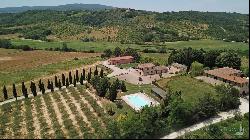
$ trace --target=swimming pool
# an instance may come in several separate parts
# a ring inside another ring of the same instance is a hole
[[[150,106],[160,104],[153,99],[149,97],[143,93],[135,93],[137,94],[132,94],[121,97],[124,101],[134,109],[137,111],[141,110],[143,107],[147,105]]]

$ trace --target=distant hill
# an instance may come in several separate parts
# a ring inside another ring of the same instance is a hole
[[[249,42],[249,15],[236,13],[216,12],[181,11],[179,12],[166,12],[162,13],[138,10],[130,9],[116,8],[105,10],[76,10],[64,11],[58,10],[61,8],[65,10],[75,6],[75,9],[81,9],[82,6],[86,8],[88,5],[79,5],[71,6],[69,4],[66,9],[61,6],[57,7],[57,10],[31,10],[20,13],[0,13],[0,36],[10,36],[23,37],[29,39],[43,40],[47,41],[74,40],[81,40],[86,42],[91,41],[105,41],[126,43],[149,44],[155,44],[167,42],[206,39],[224,40],[226,41]],[[97,6],[92,5],[88,8],[98,9]],[[98,8],[101,9],[102,6]]]
[[[68,5],[51,6],[30,6],[16,7],[12,7],[0,8],[0,13],[15,13],[24,12],[30,10],[51,10],[62,11],[79,10],[100,10],[109,9],[113,9],[114,7],[104,5],[96,4],[66,4]]]

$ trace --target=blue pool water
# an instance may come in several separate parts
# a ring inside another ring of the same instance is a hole
[[[136,108],[141,108],[147,105],[150,105],[150,102],[147,101],[141,97],[136,95],[131,96],[127,97],[129,101],[133,103]]]

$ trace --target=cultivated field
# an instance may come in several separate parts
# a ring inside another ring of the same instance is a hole
[[[30,138],[28,139],[37,138],[101,138],[105,137],[106,124],[109,122],[109,118],[107,114],[105,109],[100,101],[97,101],[97,96],[93,93],[90,92],[83,87],[79,85],[79,86],[61,90],[53,93],[47,93],[44,95],[40,95],[36,97],[22,100],[5,104],[1,106],[0,119],[0,138]]]
[[[71,52],[65,52],[45,51],[24,51],[5,49],[0,49],[0,71],[3,72],[12,72],[34,68],[41,66],[60,62],[68,60],[72,60],[75,58],[79,58],[79,59],[98,56],[101,54],[95,53],[91,53]]]

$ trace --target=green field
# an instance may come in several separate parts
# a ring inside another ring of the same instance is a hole
[[[193,103],[197,102],[199,98],[197,97],[201,97],[207,93],[211,93],[214,97],[218,97],[218,93],[217,93],[215,88],[211,85],[206,83],[190,77],[191,76],[178,76],[170,78],[164,79],[162,79],[156,82],[165,89],[167,89],[167,88],[173,91],[182,91],[182,96],[185,101],[189,103]]]
[[[232,118],[218,123],[214,124],[211,126],[203,128],[193,132],[188,133],[181,137],[179,138],[184,139],[217,139],[248,139],[249,137],[249,113],[246,113],[243,118],[239,120],[239,119]],[[240,131],[240,129],[241,125],[244,130],[243,135],[235,135],[236,133]],[[214,130],[210,129],[215,127],[220,129],[216,130]]]
[[[106,49],[113,49],[116,47],[126,48],[129,47],[134,48],[139,50],[143,50],[147,48],[156,50],[162,47],[164,47],[168,49],[180,49],[186,47],[191,47],[197,49],[201,49],[201,48],[205,50],[218,49],[218,50],[223,49],[231,49],[236,50],[239,54],[248,56],[249,49],[248,44],[244,43],[232,42],[227,42],[215,40],[195,40],[193,41],[186,41],[172,42],[166,43],[163,45],[145,45],[127,44],[123,44],[116,42],[87,42],[75,41],[67,42],[68,47],[76,49],[80,51],[88,51],[93,50],[97,52],[101,52],[105,50]],[[38,49],[54,48],[58,47],[62,48],[62,42],[42,42],[30,40],[12,40],[12,43],[16,45],[28,45]]]
[[[152,63],[159,63],[161,65],[166,65],[168,60],[169,54],[170,53],[144,53],[140,54],[142,55],[142,62],[143,60],[144,59],[148,57],[152,58]]]

